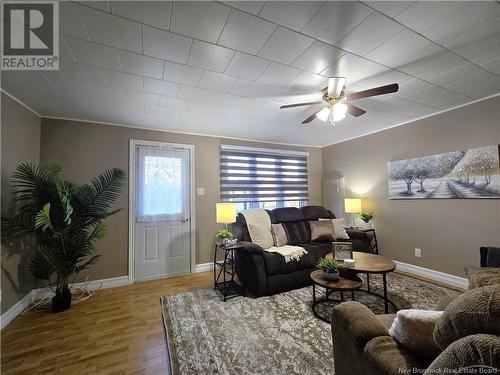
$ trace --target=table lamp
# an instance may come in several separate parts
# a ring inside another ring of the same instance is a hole
[[[346,198],[345,200],[344,198],[345,208],[345,212],[348,213],[352,214],[353,218],[353,227],[357,226],[356,225],[356,217],[355,215],[360,213],[362,212],[361,205],[361,199],[359,198]]]
[[[217,203],[216,206],[216,222],[218,223],[225,224],[226,229],[227,229],[227,225],[235,222],[236,220],[236,205],[233,203]]]

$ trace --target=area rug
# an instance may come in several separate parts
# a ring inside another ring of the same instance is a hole
[[[222,302],[211,288],[160,298],[167,340],[167,347],[173,374],[264,374],[269,375],[293,374],[310,375],[334,373],[331,330],[330,324],[324,322],[315,317],[311,309],[312,299],[312,286],[271,296],[258,298],[238,297]],[[440,297],[459,294],[455,290],[397,273],[390,273],[388,277],[389,298],[400,308],[412,308],[433,309]],[[373,291],[381,293],[381,277],[371,275],[370,284]],[[379,301],[375,299],[361,301],[367,304],[374,303],[374,310],[380,309]]]

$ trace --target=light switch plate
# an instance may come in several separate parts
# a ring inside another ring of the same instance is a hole
[[[202,187],[198,187],[197,190],[197,195],[203,196],[204,194],[205,196],[205,189]]]

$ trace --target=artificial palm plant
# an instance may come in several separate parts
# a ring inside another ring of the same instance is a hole
[[[62,311],[70,307],[71,303],[70,279],[97,261],[99,256],[96,252],[95,242],[107,233],[107,227],[103,220],[119,211],[110,209],[123,190],[126,180],[126,174],[123,170],[116,168],[109,169],[82,186],[78,186],[61,178],[62,168],[58,165],[42,166],[26,163],[18,166],[13,175],[14,198],[19,204],[18,212],[14,217],[3,222],[5,230],[14,238],[33,238],[36,243],[30,263],[30,269],[35,278],[47,280],[55,295],[52,300],[53,312]]]

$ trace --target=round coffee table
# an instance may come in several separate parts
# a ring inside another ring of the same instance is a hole
[[[324,272],[321,270],[316,270],[311,272],[310,276],[313,281],[313,302],[312,309],[315,316],[328,323],[332,320],[324,313],[331,314],[331,308],[321,308],[325,305],[329,305],[344,302],[344,292],[351,291],[351,298],[354,302],[354,290],[359,289],[362,285],[362,281],[358,276],[354,275],[350,278],[339,277],[339,280],[334,281],[328,280],[324,278]],[[316,285],[325,288],[325,297],[316,301]],[[336,291],[340,292],[340,299],[334,299],[330,298],[331,293]]]
[[[384,310],[386,314],[389,313],[389,303],[397,310],[396,305],[388,299],[387,288],[387,279],[386,277],[387,273],[393,272],[396,268],[396,263],[390,259],[386,258],[382,256],[363,252],[353,252],[354,265],[350,266],[344,266],[344,270],[349,270],[353,272],[353,274],[358,273],[365,273],[367,276],[367,289],[360,289],[360,291],[366,292],[381,298],[384,300]],[[383,281],[383,295],[371,291],[370,286],[370,274],[381,274]],[[328,254],[326,258],[333,259],[333,254]]]

